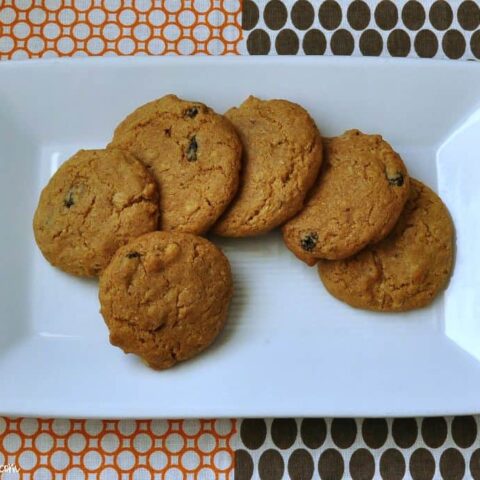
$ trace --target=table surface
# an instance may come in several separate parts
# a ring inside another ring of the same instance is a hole
[[[149,479],[296,479],[424,479],[480,479],[480,416],[395,419],[257,419],[116,421],[104,420],[0,418],[0,477],[33,479],[66,478]],[[437,58],[452,60],[480,60],[480,1],[417,1],[247,0],[0,0],[0,60],[64,56],[198,54],[225,55],[338,55]]]

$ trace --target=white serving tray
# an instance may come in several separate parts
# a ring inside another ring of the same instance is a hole
[[[480,412],[480,65],[470,62],[325,58],[148,58],[53,60],[0,63],[0,345],[0,414],[83,417],[367,416],[456,414]],[[316,269],[305,266],[286,250],[278,232],[254,239],[218,240],[232,262],[236,289],[227,328],[214,347],[194,360],[162,373],[149,370],[137,359],[109,345],[106,327],[99,313],[96,282],[72,277],[50,267],[34,244],[31,222],[40,190],[60,164],[79,148],[101,147],[108,142],[117,123],[138,105],[167,93],[201,101],[221,112],[252,94],[265,98],[282,97],[306,106],[325,135],[336,135],[351,127],[382,134],[402,154],[411,173],[437,190],[450,209],[457,231],[456,268],[447,291],[428,308],[405,314],[377,314],[353,309],[330,297],[318,279]]]

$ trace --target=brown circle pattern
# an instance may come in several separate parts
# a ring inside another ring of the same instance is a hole
[[[480,2],[476,0],[404,0],[398,1],[386,0],[282,0],[244,0],[242,22],[244,37],[240,52],[253,55],[352,55],[457,59],[468,60],[480,59]]]
[[[399,450],[392,448],[390,448],[383,453],[380,459],[380,474],[383,480],[400,480],[404,477],[406,469],[405,458]]]
[[[407,477],[416,480],[448,480],[467,479],[480,480],[480,435],[479,426],[480,416],[459,416],[453,417],[378,419],[351,419],[345,418],[325,419],[317,418],[295,419],[243,420],[237,429],[240,433],[235,458],[235,480],[273,480],[281,478],[289,478],[295,480],[326,479],[333,480],[347,478],[354,480],[400,480]]]

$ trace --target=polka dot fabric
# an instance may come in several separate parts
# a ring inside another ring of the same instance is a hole
[[[11,418],[0,418],[0,465],[14,465],[20,472],[4,474],[5,479],[21,478],[27,480],[55,480],[59,479],[74,480],[86,479],[115,480],[146,480],[150,479],[173,480],[234,480],[234,457],[233,442],[236,431],[236,422],[232,420],[197,420],[173,421],[155,420],[145,421],[123,420],[117,421]]]
[[[374,479],[391,480],[442,480],[480,479],[480,449],[479,418],[471,416],[457,417],[376,419],[245,419],[240,423],[235,458],[235,480],[259,479],[264,480],[279,480],[283,479],[300,480],[322,479],[327,480],[370,480]]]
[[[145,55],[177,54],[181,55],[202,54],[218,55],[225,54],[237,54],[242,35],[241,26],[241,0],[0,0],[0,60],[28,58],[68,56]]]
[[[471,0],[457,1],[433,0],[421,1],[413,0],[384,0],[376,1],[352,0],[244,0],[242,20],[245,41],[241,43],[240,52],[244,54],[259,55],[341,55],[466,59],[480,59],[480,2]]]

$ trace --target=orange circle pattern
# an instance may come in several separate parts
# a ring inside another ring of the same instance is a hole
[[[241,16],[241,0],[0,0],[0,60],[27,58],[73,56],[130,55],[161,55],[166,54],[189,55],[197,54],[212,55],[239,54],[239,46],[242,39]]]
[[[234,480],[234,452],[232,443],[237,431],[236,421],[227,419],[215,420],[78,420],[56,419],[14,418],[0,417],[0,465],[15,465],[19,470],[21,478],[40,478],[44,480],[61,478],[77,480],[91,478],[159,480],[181,479],[190,480]]]

